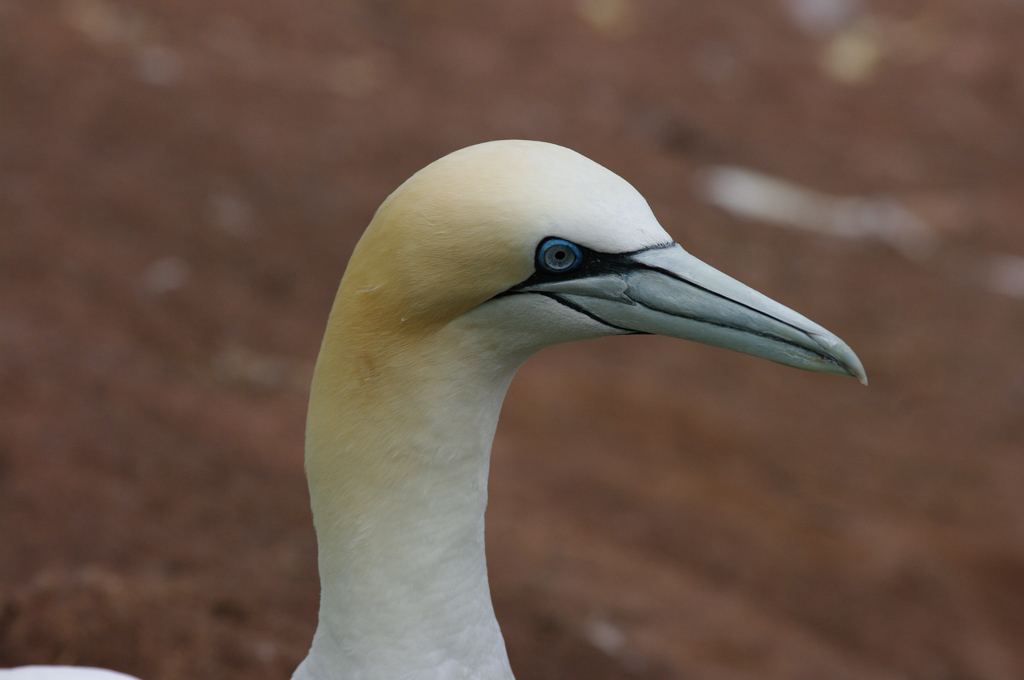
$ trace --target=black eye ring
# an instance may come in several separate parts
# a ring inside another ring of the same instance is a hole
[[[545,270],[554,273],[563,273],[576,268],[582,261],[583,257],[580,248],[567,240],[556,238],[549,238],[540,245],[537,252],[537,261],[539,266]]]

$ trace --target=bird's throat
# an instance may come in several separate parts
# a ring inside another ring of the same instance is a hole
[[[321,607],[318,627],[309,657],[296,672],[296,679],[379,678],[397,677],[511,679],[511,673],[489,595],[484,548],[484,523],[490,450],[502,401],[518,362],[490,351],[454,325],[414,339],[406,339],[384,352],[379,338],[372,346],[343,328],[328,329],[314,378],[307,426],[306,465],[319,548]]]

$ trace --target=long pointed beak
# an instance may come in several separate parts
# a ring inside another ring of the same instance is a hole
[[[867,380],[861,361],[841,339],[808,319],[711,267],[688,253],[678,244],[645,250],[624,258],[623,266],[614,271],[595,275],[534,284],[518,291],[543,293],[602,322],[625,331],[665,335],[722,347],[803,369],[856,377],[866,386]]]

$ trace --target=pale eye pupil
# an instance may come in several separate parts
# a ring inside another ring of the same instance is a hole
[[[547,260],[552,268],[562,269],[571,265],[575,258],[573,253],[562,245],[551,249],[548,255]]]
[[[564,241],[552,239],[553,242],[549,242],[543,245],[538,256],[539,266],[551,272],[567,272],[580,264],[581,254],[577,247],[570,243]]]

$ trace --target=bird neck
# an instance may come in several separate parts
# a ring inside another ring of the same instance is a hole
[[[511,359],[477,341],[456,323],[411,336],[371,337],[337,322],[328,327],[313,381],[307,426],[306,465],[319,550],[321,593],[319,623],[310,654],[296,672],[295,679],[380,678],[468,678],[511,680],[512,676],[489,594],[484,547],[484,518],[490,450],[504,393],[523,356]]]

